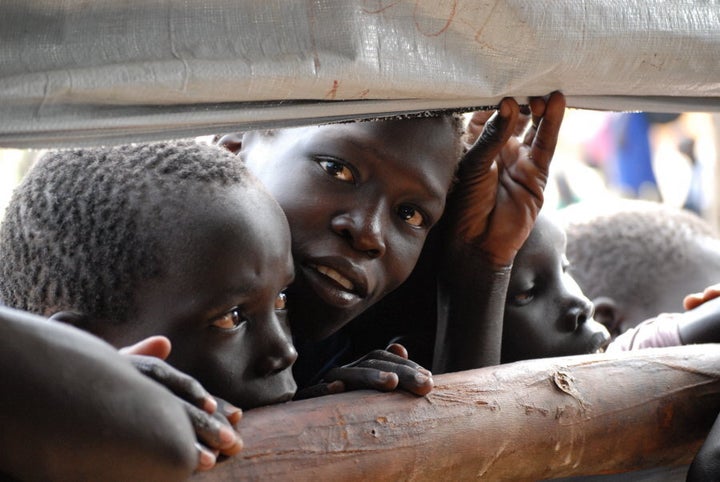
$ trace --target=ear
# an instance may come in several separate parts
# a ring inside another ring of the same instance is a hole
[[[218,138],[216,143],[217,145],[226,149],[234,154],[238,154],[242,147],[242,143],[244,135],[242,132],[238,132],[234,133],[226,134]]]
[[[620,311],[615,300],[609,297],[599,297],[593,300],[594,310],[593,318],[598,322],[604,325],[613,336],[618,335],[617,330],[619,329],[620,319]]]

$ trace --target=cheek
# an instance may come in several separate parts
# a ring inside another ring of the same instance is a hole
[[[186,366],[184,371],[196,378],[211,394],[230,401],[237,401],[243,392],[243,387],[248,376],[248,352],[242,348],[241,344],[232,339],[223,339],[219,340],[208,340],[204,343],[198,341],[193,347],[193,353],[178,353],[179,356],[186,360],[191,360],[191,366]]]
[[[425,238],[423,237],[421,241],[410,239],[404,236],[395,233],[388,236],[386,244],[390,247],[383,258],[384,269],[389,289],[395,289],[407,279],[417,265]]]

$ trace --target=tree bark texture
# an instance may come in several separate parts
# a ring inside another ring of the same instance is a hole
[[[653,467],[688,465],[720,411],[720,345],[709,344],[647,350],[613,355],[600,354],[535,360],[435,376],[435,389],[423,398],[401,392],[389,393],[358,391],[249,410],[238,427],[246,446],[242,452],[209,472],[194,476],[201,480],[341,480],[345,481],[436,480],[532,480],[588,474],[623,472]]]

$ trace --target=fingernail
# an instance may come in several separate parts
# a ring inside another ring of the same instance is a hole
[[[219,431],[219,436],[221,441],[226,444],[230,444],[236,442],[236,435],[235,431],[230,428],[226,426],[222,426]]]
[[[198,466],[202,469],[207,469],[211,468],[215,465],[216,461],[216,456],[198,444],[195,444],[199,452],[199,457]]]
[[[235,425],[241,420],[242,416],[242,411],[241,409],[230,404],[228,402],[222,407],[226,417],[231,424]]]
[[[509,117],[511,112],[510,105],[509,107],[508,102],[502,101],[499,106],[499,112],[500,116],[505,117]]]
[[[415,381],[420,384],[422,384],[426,383],[429,379],[430,378],[426,375],[421,373],[419,373],[415,375]]]
[[[227,402],[226,401],[223,408],[226,415],[229,415],[237,412],[241,412],[243,411],[239,408]]]
[[[203,403],[203,410],[210,414],[213,414],[216,410],[218,405],[216,400],[212,397],[208,395],[204,398]]]
[[[432,372],[422,367],[419,367],[417,370],[421,373],[422,373],[428,376],[428,377],[432,376]]]

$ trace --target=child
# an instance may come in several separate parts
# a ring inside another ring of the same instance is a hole
[[[417,262],[429,231],[441,217],[462,149],[458,120],[448,116],[364,122],[286,129],[224,136],[219,143],[240,154],[281,205],[290,223],[297,278],[287,293],[293,317],[293,333],[302,351],[295,374],[301,387],[324,375],[353,340],[343,339],[342,328],[405,281]],[[450,229],[460,231],[459,241],[466,244],[483,237],[482,250],[488,253],[486,268],[503,270],[526,237],[541,201],[544,175],[555,145],[565,100],[558,92],[546,100],[533,100],[533,134],[523,143],[510,144],[504,156],[503,182],[498,181],[498,169],[492,163],[512,134],[519,119],[519,107],[511,98],[502,102],[495,121],[465,157],[463,173],[453,209],[458,212]],[[398,386],[419,394],[427,393],[433,385],[428,371],[392,353],[376,351],[375,359],[334,370],[332,378],[344,380],[349,385],[393,389]],[[505,278],[500,277],[501,291],[490,286],[482,295],[474,294],[475,308],[467,323],[479,325],[498,326],[502,308]],[[413,303],[417,298],[436,299],[435,284],[430,282],[431,292],[412,293],[407,303]],[[378,331],[375,341],[392,338],[375,322],[370,329]],[[385,372],[379,374],[365,370],[371,364]],[[417,319],[404,319],[405,327],[413,327]],[[495,340],[491,329],[486,344],[492,346]],[[437,322],[434,312],[429,314],[434,331]],[[468,343],[476,356],[479,342]],[[490,352],[485,363],[492,363],[494,352]],[[468,301],[458,289],[461,304]],[[482,236],[489,229],[495,236]]]
[[[601,206],[584,203],[560,210],[568,238],[568,257],[572,266],[571,272],[581,288],[595,304],[595,318],[604,324],[614,337],[663,312],[674,313],[682,311],[684,294],[704,289],[720,280],[720,239],[709,224],[693,213],[658,203],[636,200],[621,200]]]
[[[592,353],[604,348],[607,353],[653,347],[674,346],[685,344],[720,342],[720,299],[710,299],[715,292],[710,291],[701,301],[692,302],[701,295],[689,296],[685,304],[690,309],[682,313],[664,313],[643,322],[611,342],[609,332],[593,318],[593,306],[567,271],[571,266],[565,256],[565,235],[558,221],[546,214],[541,213],[531,234],[515,258],[507,297],[504,321],[502,356],[504,362],[535,358]]]
[[[592,318],[593,305],[584,295],[568,271],[569,264],[565,256],[566,238],[564,232],[548,215],[541,212],[529,237],[516,256],[509,283],[503,325],[503,335],[501,357],[503,363],[529,359],[590,353],[603,349],[610,339],[608,331]]]
[[[184,142],[61,151],[49,154],[34,167],[14,193],[0,233],[0,298],[9,306],[65,320],[120,347],[154,335],[166,335],[174,347],[167,362],[201,382],[212,393],[244,409],[290,400],[296,389],[290,369],[296,357],[287,325],[283,291],[294,279],[288,226],[281,209],[237,159],[217,147]]]

